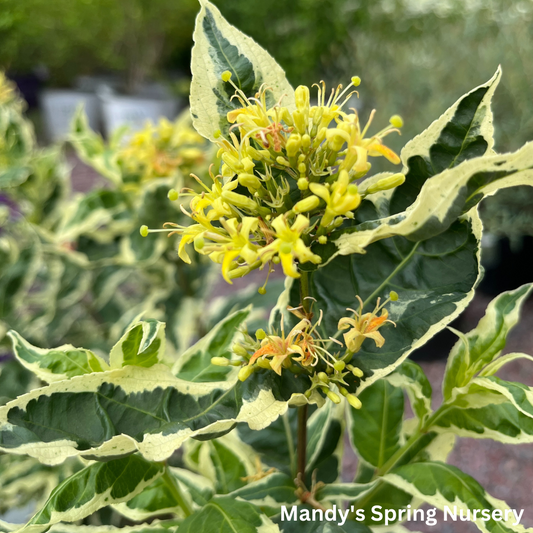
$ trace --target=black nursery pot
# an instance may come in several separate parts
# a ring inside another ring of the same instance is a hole
[[[485,265],[485,275],[478,289],[484,293],[491,296],[496,296],[502,292],[514,289],[522,285],[533,281],[533,269],[531,266],[533,263],[533,236],[521,236],[513,246],[508,238],[501,238],[497,241],[495,258],[490,263]]]

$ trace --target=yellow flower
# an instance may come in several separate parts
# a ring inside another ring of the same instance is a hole
[[[224,278],[228,283],[232,284],[229,274],[235,259],[241,257],[248,265],[252,265],[258,258],[258,246],[250,241],[250,234],[257,230],[259,222],[257,218],[251,217],[244,217],[240,224],[236,218],[226,220],[220,219],[221,224],[228,234],[228,236],[225,243],[219,245],[220,249],[215,253],[219,253],[222,258],[222,274]]]
[[[342,215],[357,208],[361,202],[361,198],[358,192],[356,184],[350,184],[350,178],[347,170],[341,170],[338,179],[331,187],[331,191],[324,185],[317,183],[310,183],[309,188],[315,195],[323,199],[326,203],[326,207],[325,212],[321,220],[321,226],[328,227],[336,216]]]
[[[370,313],[363,314],[363,303],[360,297],[356,296],[360,304],[359,312],[352,309],[347,309],[354,314],[354,318],[344,317],[339,320],[338,327],[339,330],[349,329],[349,331],[343,335],[348,350],[354,353],[359,351],[365,339],[369,338],[373,340],[379,349],[385,344],[385,339],[378,330],[382,326],[386,323],[396,324],[388,319],[388,311],[382,307],[390,300],[386,300],[381,306],[379,298],[375,309]],[[381,309],[382,313],[379,317],[378,314]]]
[[[305,244],[301,237],[302,233],[309,227],[309,219],[303,215],[299,214],[296,218],[294,222],[290,228],[285,215],[280,215],[272,221],[272,226],[275,230],[276,239],[270,244],[263,248],[259,254],[263,264],[270,260],[278,253],[285,275],[295,278],[301,277],[294,262],[295,258],[302,263],[309,262],[309,261],[317,264],[321,262],[321,258],[310,250]]]

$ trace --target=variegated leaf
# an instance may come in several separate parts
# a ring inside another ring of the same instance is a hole
[[[164,358],[165,350],[165,323],[151,319],[147,319],[132,325],[112,348],[110,354],[110,368],[117,369],[129,365],[144,367],[149,367],[157,364]]]
[[[360,391],[393,371],[417,348],[421,346],[445,327],[464,310],[473,297],[475,287],[480,277],[479,255],[480,251],[481,224],[477,213],[474,208],[465,219],[454,223],[444,233],[426,240],[414,242],[402,237],[386,239],[369,246],[366,254],[337,257],[313,273],[311,280],[310,295],[316,299],[313,309],[323,311],[324,315],[320,330],[322,338],[335,337],[342,340],[342,333],[337,329],[340,318],[352,314],[347,308],[355,309],[359,307],[356,294],[364,301],[364,313],[374,309],[379,298],[383,301],[392,289],[398,293],[400,299],[387,304],[389,317],[396,325],[386,324],[380,330],[386,342],[382,348],[377,348],[371,339],[367,339],[353,358],[352,364],[362,369],[365,374],[361,381],[349,375],[350,389]],[[289,304],[294,307],[299,305],[300,298],[298,283],[290,283],[275,311],[278,315],[289,294]],[[359,216],[374,217],[377,211],[368,205]]]
[[[140,493],[125,502],[113,505],[114,509],[131,520],[138,521],[144,521],[161,515],[174,514],[183,517],[183,511],[176,499],[172,488],[163,476],[158,478]],[[182,495],[190,507],[196,509],[204,506],[212,497],[215,491],[211,482],[206,478],[185,469],[167,467],[167,474],[172,476]]]
[[[51,525],[61,522],[74,522],[82,519],[101,508],[111,504],[126,501],[139,493],[164,472],[164,466],[159,463],[150,463],[135,454],[131,456],[106,462],[94,463],[69,477],[59,484],[53,491],[45,504],[19,532],[32,533],[42,533],[48,530]]]
[[[89,350],[77,348],[69,344],[52,349],[42,349],[32,345],[16,332],[11,330],[8,334],[12,341],[14,353],[20,363],[42,380],[49,383],[66,379],[76,376],[96,372],[101,372],[109,369],[107,363],[100,357]]]
[[[521,307],[533,288],[533,284],[527,284],[517,289],[503,293],[494,299],[487,308],[485,315],[474,329],[459,339],[453,348],[448,359],[443,385],[443,393],[446,400],[450,399],[454,387],[462,387],[467,385],[473,377],[496,359],[500,354],[505,345],[508,332],[518,323]]]
[[[216,366],[211,364],[211,357],[224,357],[228,359],[232,358],[231,346],[240,334],[239,329],[247,318],[251,309],[247,308],[233,313],[223,319],[210,330],[208,334],[184,352],[175,363],[173,371],[176,376],[187,381],[196,382],[208,382],[226,379],[235,367],[227,366]]]
[[[453,466],[438,462],[428,462],[405,465],[396,469],[385,477],[388,482],[439,509],[443,510],[447,507],[451,509],[455,506],[458,512],[463,511],[465,515],[470,511],[472,520],[482,532],[495,532],[499,533],[524,532],[525,528],[517,523],[517,518],[505,503],[492,497],[471,477]],[[494,519],[484,520],[482,514],[482,509],[491,514],[494,510],[501,510],[502,521],[495,521]]]
[[[111,458],[139,451],[147,460],[160,461],[166,459],[189,438],[210,439],[230,432],[238,422],[245,422],[254,430],[262,429],[274,421],[292,405],[300,405],[307,400],[303,393],[309,386],[308,379],[298,380],[284,375],[280,377],[268,370],[255,372],[246,382],[232,381],[205,383],[193,383],[176,378],[164,364],[149,367],[127,366],[121,369],[79,376],[55,383],[22,396],[0,408],[0,450],[32,456],[47,464],[56,464],[71,456],[82,456],[90,458]]]
[[[200,134],[214,142],[217,130],[226,136],[230,125],[227,119],[227,112],[240,107],[238,100],[232,98],[236,91],[231,83],[222,80],[221,76],[226,70],[231,73],[231,81],[248,97],[254,97],[262,84],[267,84],[267,104],[272,107],[282,96],[284,105],[290,108],[294,107],[294,91],[288,82],[282,69],[268,53],[250,38],[228,23],[213,4],[205,0],[201,0],[201,10],[197,18],[193,37],[195,44],[192,51],[191,69],[193,74],[190,100],[193,125]]]
[[[403,164],[402,172],[406,175],[406,182],[392,193],[390,209],[391,214],[402,212],[415,201],[424,183],[431,177],[468,159],[492,153],[494,142],[493,136],[494,132],[491,105],[492,98],[501,78],[501,70],[499,67],[493,77],[486,83],[474,89],[462,97],[424,131],[408,142],[402,150],[401,157]]]

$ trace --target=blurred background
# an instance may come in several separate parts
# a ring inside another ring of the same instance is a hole
[[[267,49],[282,66],[293,85],[311,84],[324,79],[330,87],[357,75],[363,78],[357,108],[364,121],[374,106],[378,111],[376,125],[386,124],[390,115],[401,114],[405,124],[401,136],[390,140],[391,147],[398,150],[466,92],[489,79],[500,64],[504,74],[493,103],[496,127],[496,151],[512,151],[533,138],[533,0],[249,0],[213,1],[228,20]],[[25,115],[33,122],[40,146],[64,139],[79,103],[84,103],[90,127],[108,137],[123,124],[136,130],[164,115],[172,120],[187,104],[190,79],[190,54],[194,22],[199,6],[195,0],[0,0],[0,67],[17,86],[28,105]],[[474,326],[492,295],[533,280],[533,189],[525,187],[502,192],[482,203],[482,215],[487,232],[483,242],[483,260],[486,272],[477,301],[456,326],[464,331]],[[523,508],[530,504],[531,446],[510,447],[487,441],[478,443],[462,441],[454,453],[453,461],[514,507]],[[529,302],[522,325],[513,335],[511,345],[516,350],[533,353],[533,308]],[[98,180],[97,172],[81,164],[74,153],[68,155],[75,190],[89,190]],[[441,337],[419,357],[436,357],[447,352],[454,338]],[[437,388],[444,368],[442,360],[423,364]],[[510,374],[531,386],[531,371],[509,365]],[[533,524],[533,510],[526,510],[526,520]],[[476,530],[464,524],[464,531]]]
[[[532,0],[299,0],[289,1],[236,0],[228,1],[214,0],[228,20],[269,50],[285,70],[292,84],[310,84],[323,79],[330,85],[345,82],[356,74],[363,78],[358,105],[363,118],[376,106],[379,122],[398,112],[406,121],[402,136],[391,141],[397,150],[464,93],[490,78],[500,63],[505,73],[495,98],[496,148],[499,152],[514,150],[533,137],[533,40],[531,34],[533,7]],[[0,0],[0,66],[18,86],[29,105],[29,117],[35,122],[40,142],[56,140],[66,134],[76,107],[83,100],[91,127],[109,134],[124,123],[136,128],[160,115],[172,117],[186,105],[190,75],[189,63],[194,21],[198,8],[197,0]],[[486,261],[498,260],[498,255],[520,254],[520,266],[532,257],[527,252],[533,232],[532,192],[523,187],[518,194],[504,192],[484,204],[484,221],[493,236],[486,239]],[[493,286],[496,293],[508,286]]]

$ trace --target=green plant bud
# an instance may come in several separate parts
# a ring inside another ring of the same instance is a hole
[[[398,115],[393,115],[390,119],[390,124],[396,128],[402,128],[404,123],[403,124],[403,119]]]
[[[323,245],[327,243],[328,239],[327,240],[327,236],[323,235],[318,237],[318,242]]]
[[[266,293],[267,292],[265,287],[262,287],[258,288],[258,293],[262,295],[265,295]]]
[[[291,134],[286,144],[286,151],[288,156],[292,157],[296,155],[300,149],[301,145],[301,136],[298,134]]]
[[[311,138],[309,134],[303,134],[302,137],[302,148],[306,151],[308,150],[311,144]]]
[[[256,338],[259,340],[261,340],[265,339],[267,335],[263,329],[258,329],[255,334]]]
[[[256,363],[256,365],[260,367],[260,368],[267,369],[271,368],[270,363],[271,362],[267,359],[259,358]]]
[[[401,173],[398,173],[393,175],[386,178],[382,178],[374,184],[368,187],[367,194],[372,194],[377,192],[391,189],[397,187],[401,185],[405,182],[405,175]]]
[[[307,179],[302,177],[303,178],[298,179],[297,184],[298,188],[301,190],[307,190],[309,186],[309,183]]]
[[[217,366],[229,366],[230,364],[230,360],[225,357],[212,357],[211,360],[211,364]]]
[[[253,365],[246,365],[241,368],[238,374],[238,379],[242,382],[246,381],[253,373],[255,369]]]
[[[342,225],[343,221],[343,218],[339,216],[340,217],[335,218],[333,222],[334,227],[336,228]]]
[[[347,393],[346,398],[350,405],[356,409],[360,409],[362,406],[361,400],[352,394],[348,394]]]
[[[233,353],[242,357],[249,357],[249,353],[248,352],[242,345],[238,344],[234,344],[232,347],[232,349]]]
[[[300,174],[305,175],[307,171],[307,167],[305,163],[302,162],[298,164],[298,170]]]
[[[389,297],[391,301],[397,301],[399,298],[398,293],[394,291],[392,291],[389,293]]]
[[[272,258],[272,262],[275,264],[279,264],[281,262],[281,258],[280,260],[279,256],[275,256]]]
[[[179,193],[174,189],[170,189],[167,196],[170,201],[176,201],[179,197]]]
[[[348,365],[347,367],[352,373],[355,377],[362,378],[364,375],[363,371],[357,367],[351,366],[353,365]]]
[[[326,393],[326,395],[333,403],[338,404],[342,401],[341,400],[340,398],[337,394],[330,390],[329,389]]]
[[[148,226],[144,225],[143,224],[140,228],[140,233],[142,237],[147,237],[147,236],[149,232]]]
[[[317,377],[318,377],[320,381],[327,384],[329,383],[329,379],[328,375],[324,372],[319,372]]]
[[[290,165],[289,161],[285,158],[281,156],[277,156],[279,157],[276,157],[276,162],[281,165],[284,166],[290,166]]]
[[[334,367],[336,371],[341,372],[343,371],[346,365],[345,365],[344,361],[337,361],[334,363]]]
[[[258,177],[252,174],[246,173],[242,173],[238,175],[238,180],[239,184],[250,189],[255,190],[261,188],[261,182]]]
[[[339,392],[344,396],[345,396],[349,393],[347,389],[341,386],[338,386]]]
[[[317,208],[320,203],[320,199],[316,196],[312,195],[308,197],[301,200],[294,205],[293,209],[295,213],[299,214],[308,212],[313,210]]]
[[[307,390],[304,395],[305,395],[305,397],[309,399],[312,393],[312,391],[311,390]]]

